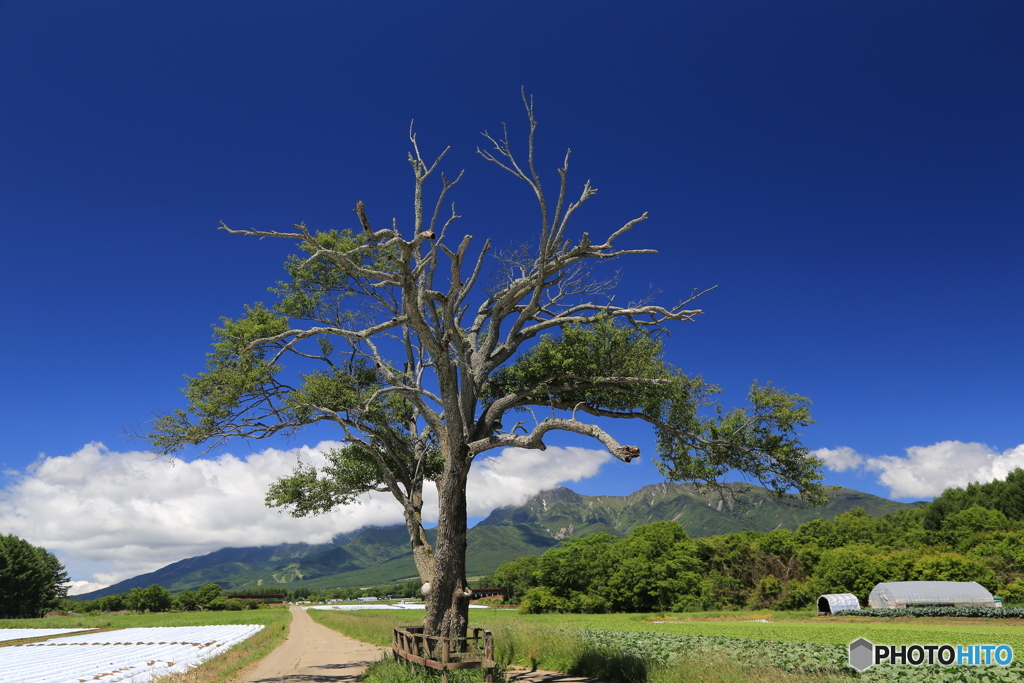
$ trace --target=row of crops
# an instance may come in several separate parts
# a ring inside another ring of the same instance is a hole
[[[16,683],[63,683],[67,681],[96,680],[111,683],[122,681],[134,683],[147,683],[165,674],[183,671],[220,654],[263,629],[263,625],[246,625],[131,628],[61,637],[59,633],[49,640],[3,647],[0,651],[0,682]],[[11,634],[0,629],[0,642],[47,635],[44,629],[11,629]]]
[[[835,616],[854,616],[891,618],[910,617],[954,617],[977,618],[1024,619],[1024,608],[999,608],[979,606],[957,607],[947,607],[934,606],[932,607],[883,608],[869,608],[858,610],[842,610],[835,612]]]
[[[756,639],[644,632],[589,630],[576,633],[597,648],[629,653],[655,665],[666,665],[676,658],[696,659],[725,656],[742,665],[756,667],[770,666],[791,672],[841,674],[866,683],[886,683],[891,681],[913,683],[960,683],[1024,681],[1024,663],[1014,662],[1007,666],[958,666],[944,667],[939,665],[897,666],[887,664],[874,666],[859,674],[848,666],[848,646],[815,643],[781,642]]]

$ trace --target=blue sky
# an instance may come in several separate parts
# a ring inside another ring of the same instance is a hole
[[[406,156],[411,119],[427,155],[451,146],[444,168],[467,175],[455,192],[461,231],[502,244],[531,238],[536,214],[527,190],[473,153],[505,121],[515,137],[524,133],[520,86],[536,98],[541,172],[550,182],[566,147],[573,148],[572,184],[591,180],[600,191],[576,219],[575,230],[600,235],[647,210],[651,218],[629,237],[629,246],[659,249],[659,255],[622,260],[622,302],[656,288],[668,304],[695,288],[718,287],[699,302],[705,316],[672,332],[669,360],[722,386],[727,405],[739,404],[751,379],[768,380],[811,398],[817,423],[805,431],[805,444],[830,461],[825,481],[909,501],[949,486],[997,476],[1024,459],[1021,260],[1024,163],[1024,44],[1018,39],[1024,8],[1017,2],[444,3],[64,2],[0,2],[0,222],[4,247],[0,437],[0,529],[56,550],[79,580],[96,586],[188,555],[254,539],[231,524],[195,546],[139,528],[130,539],[90,515],[125,518],[158,501],[115,466],[163,467],[121,436],[127,427],[181,404],[182,376],[200,371],[213,323],[268,295],[289,245],[228,235],[215,226],[279,229],[303,220],[314,229],[355,227],[354,203],[363,200],[371,217],[409,221],[412,188]],[[648,462],[628,466],[593,458],[593,470],[546,470],[582,493],[624,494],[660,479]],[[331,430],[313,430],[290,442],[232,444],[227,450],[241,463],[337,438]],[[286,527],[267,541],[321,538],[330,528]],[[56,511],[84,519],[72,537]],[[653,452],[653,435],[637,431],[631,440]],[[562,436],[560,446],[595,449],[595,444]],[[165,501],[162,519],[184,514]],[[214,511],[196,523],[217,527]]]

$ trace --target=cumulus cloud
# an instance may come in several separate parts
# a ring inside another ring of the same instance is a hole
[[[996,479],[1004,479],[1011,470],[1024,466],[1024,445],[1000,452],[982,443],[954,441],[944,441],[928,446],[907,447],[905,456],[889,456],[867,457],[848,447],[814,449],[811,454],[823,460],[827,468],[835,472],[856,471],[877,473],[877,483],[889,488],[891,498],[933,498],[949,487],[963,487],[972,482],[986,483]]]
[[[287,542],[323,543],[340,533],[373,525],[380,526],[402,523],[401,507],[388,494],[365,494],[355,503],[316,517],[296,519],[264,506],[264,495],[272,481],[290,472],[298,459],[322,465],[324,452],[340,445],[334,441],[287,450],[269,449],[240,458],[230,454],[191,461],[157,459],[151,452],[113,452],[100,443],[91,443],[71,455],[42,458],[25,471],[14,474],[12,483],[0,492],[0,528],[57,553],[74,579],[73,593],[87,592],[183,559],[230,546],[272,545]],[[494,457],[480,459],[471,470],[468,498],[470,516],[484,516],[497,507],[521,503],[538,492],[564,482],[594,476],[610,454],[581,448],[550,448],[544,452],[509,448]],[[425,487],[424,518],[436,521],[437,495],[432,485]]]
[[[71,596],[78,595],[92,592],[106,587],[110,585],[109,583],[101,583],[82,580],[68,582],[68,595]]]
[[[849,447],[841,447],[834,449],[822,448],[812,451],[811,455],[823,460],[827,468],[837,472],[842,472],[860,467],[864,462],[864,457],[859,454],[853,449]]]
[[[948,487],[963,487],[972,482],[986,483],[996,479],[1004,479],[1009,472],[1018,467],[1024,467],[1024,444],[1000,453],[984,444],[955,441],[943,441],[930,446],[906,448],[907,457],[883,456],[867,459],[864,464],[865,470],[878,472],[878,482],[889,488],[892,498],[923,498],[937,496]]]
[[[469,475],[468,496],[468,511],[470,516],[482,516],[497,508],[513,505],[521,505],[530,497],[543,490],[551,489],[563,482],[576,481],[596,475],[602,465],[612,458],[609,452],[575,447],[549,447],[544,451],[515,448],[504,449],[500,455],[476,461]]]

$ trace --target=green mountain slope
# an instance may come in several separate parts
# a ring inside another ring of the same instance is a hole
[[[908,505],[853,490],[840,488],[833,491],[830,501],[822,507],[790,506],[775,502],[763,488],[743,485],[737,499],[725,498],[714,492],[703,494],[692,484],[663,483],[646,486],[627,496],[583,496],[565,488],[542,492],[521,506],[496,510],[478,526],[530,525],[557,539],[603,532],[624,537],[637,526],[657,521],[669,520],[678,521],[692,538],[751,530],[768,531],[778,528],[795,529],[800,525],[817,518],[830,518],[857,507],[876,517],[908,507]]]
[[[538,555],[567,537],[603,532],[623,537],[642,524],[667,520],[678,521],[692,538],[751,530],[792,529],[816,518],[830,518],[859,506],[875,517],[909,507],[907,505],[849,489],[836,489],[829,503],[818,508],[782,505],[772,500],[764,489],[745,485],[739,500],[724,499],[717,493],[703,494],[694,485],[666,483],[647,486],[627,496],[584,496],[563,487],[540,493],[520,506],[499,509],[467,533],[467,571],[470,576],[489,575],[500,563],[527,555]],[[337,536],[331,544],[284,544],[276,546],[223,549],[207,555],[185,559],[148,574],[137,576],[99,591],[74,597],[89,600],[157,583],[175,592],[213,582],[229,590],[264,586],[336,588],[373,585],[417,577],[404,526],[384,528],[369,528]],[[434,542],[435,531],[428,530],[429,541]]]

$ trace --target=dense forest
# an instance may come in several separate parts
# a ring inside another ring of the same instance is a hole
[[[507,600],[526,612],[690,611],[746,608],[809,609],[821,593],[854,593],[864,605],[871,589],[879,582],[923,580],[976,581],[1009,603],[1024,603],[1024,470],[1016,469],[1003,481],[970,485],[964,489],[948,489],[932,503],[874,519],[858,508],[829,520],[818,519],[801,526],[795,531],[746,532],[691,539],[676,522],[661,522],[639,527],[625,539],[603,534],[568,539],[539,557],[530,556],[504,563],[485,582],[504,589]]]

